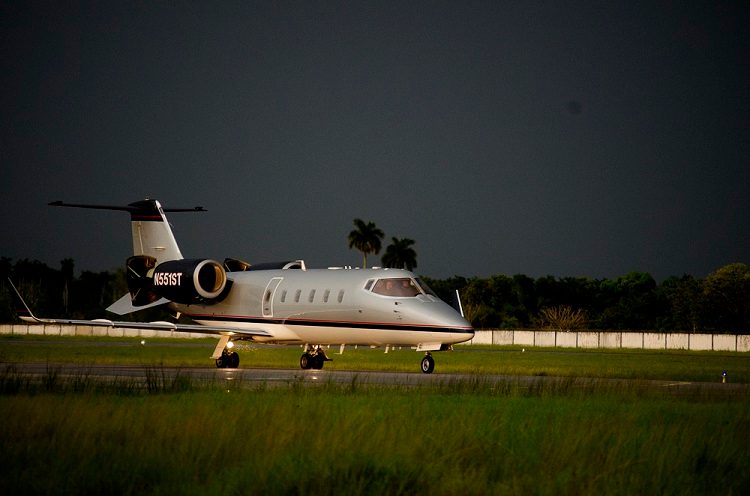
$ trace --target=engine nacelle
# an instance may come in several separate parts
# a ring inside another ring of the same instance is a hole
[[[153,291],[161,296],[177,303],[189,304],[196,303],[212,303],[224,298],[228,282],[226,272],[219,262],[208,259],[184,259],[164,262],[158,265],[153,272]]]

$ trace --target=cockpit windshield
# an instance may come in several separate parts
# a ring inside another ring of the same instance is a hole
[[[412,278],[387,278],[377,280],[372,288],[372,292],[385,296],[396,297],[415,297],[423,293]]]
[[[437,294],[425,283],[423,279],[419,278],[416,279],[417,284],[425,294],[433,296],[437,298]]]

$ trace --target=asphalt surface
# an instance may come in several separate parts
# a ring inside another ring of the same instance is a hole
[[[33,362],[0,362],[0,373],[5,377],[15,375],[43,381],[54,375],[55,379],[93,380],[112,382],[119,380],[131,380],[145,386],[150,381],[156,380],[168,383],[179,378],[189,378],[199,384],[213,384],[232,389],[252,389],[260,386],[273,387],[336,385],[349,387],[360,385],[411,388],[434,386],[450,388],[450,390],[470,390],[475,387],[532,389],[558,385],[563,386],[565,391],[606,389],[617,390],[640,390],[662,393],[666,396],[698,396],[728,398],[750,397],[750,384],[617,379],[578,377],[524,376],[455,374],[436,373],[432,374],[393,372],[348,371],[334,370],[270,369],[253,368],[221,369],[206,367],[186,367],[56,364]]]

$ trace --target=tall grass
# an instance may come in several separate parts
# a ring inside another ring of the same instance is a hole
[[[283,389],[227,389],[183,380],[181,387],[96,390],[63,394],[21,388],[13,394],[0,395],[0,490],[3,494],[22,493],[49,494],[640,494],[745,494],[750,486],[750,402],[745,398],[728,401],[644,395],[633,389],[580,389],[570,380],[526,389],[511,385],[497,390],[479,381],[410,390],[348,384],[306,388],[293,384]]]

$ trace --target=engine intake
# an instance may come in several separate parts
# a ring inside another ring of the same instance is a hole
[[[153,289],[157,294],[177,303],[189,304],[194,303],[212,303],[224,298],[228,282],[225,270],[219,262],[208,259],[185,259],[164,262],[158,265],[153,272]]]

